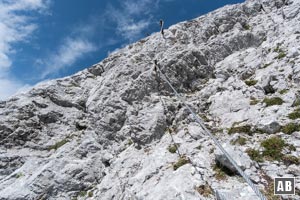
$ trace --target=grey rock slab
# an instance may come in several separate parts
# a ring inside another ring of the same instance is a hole
[[[228,144],[224,144],[223,147],[228,153],[236,163],[242,170],[248,169],[253,165],[253,161],[250,159],[248,155],[235,147]],[[215,155],[216,156],[215,158],[216,162],[220,163],[221,165],[226,167],[233,172],[237,172],[236,168],[234,166],[227,158],[218,148]]]

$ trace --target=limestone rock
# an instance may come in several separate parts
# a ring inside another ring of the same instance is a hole
[[[250,159],[248,155],[234,147],[230,145],[225,144],[223,147],[233,159],[236,163],[242,170],[249,169],[253,164],[252,160]],[[237,172],[235,167],[233,165],[227,158],[220,150],[217,150],[216,155],[216,162],[220,163],[223,166],[227,168],[231,171],[233,172]]]
[[[134,199],[232,199],[256,199],[255,194],[238,175],[218,177],[213,165],[218,161],[234,172],[233,167],[217,149],[214,143],[196,122],[190,112],[175,95],[160,73],[155,73],[153,61],[157,59],[160,68],[193,111],[202,118],[208,130],[223,144],[228,144],[225,148],[237,163],[261,190],[265,190],[267,179],[279,176],[299,176],[299,164],[284,165],[282,161],[269,161],[255,162],[249,158],[247,149],[262,150],[261,143],[270,134],[275,134],[285,140],[287,145],[282,153],[300,157],[299,130],[290,135],[281,133],[279,128],[289,123],[298,123],[299,119],[293,120],[289,119],[289,114],[297,109],[299,102],[300,62],[299,0],[248,0],[243,3],[224,7],[200,17],[174,25],[165,30],[165,39],[158,33],[154,33],[148,37],[115,51],[102,61],[71,76],[41,83],[29,91],[0,102],[0,199],[67,199],[101,199],[105,200]],[[279,97],[285,102],[281,105],[265,106],[264,98]],[[251,128],[250,132],[239,132],[232,136],[228,135],[228,128],[246,126]],[[229,145],[233,138],[237,143]],[[300,199],[297,193],[292,199]],[[182,162],[181,156],[188,162]]]

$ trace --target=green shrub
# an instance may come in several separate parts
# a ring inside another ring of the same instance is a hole
[[[175,145],[171,145],[168,147],[168,151],[171,153],[176,153],[177,149],[177,146]]]
[[[292,134],[293,132],[300,131],[300,124],[293,123],[289,123],[281,127],[281,131],[287,134]]]
[[[250,148],[249,147],[246,151],[246,152],[252,160],[259,162],[262,162],[263,161],[263,157],[261,153],[257,150]]]
[[[186,164],[190,163],[190,161],[187,157],[183,156],[182,157],[181,156],[177,162],[173,164],[173,169],[176,170],[180,167]]]
[[[53,145],[51,145],[48,149],[48,150],[52,150],[52,149],[56,150],[68,142],[70,142],[66,139],[64,139],[58,142]]]
[[[284,101],[279,97],[274,97],[272,98],[266,98],[262,101],[267,105],[265,106],[281,105],[282,105]]]
[[[237,136],[239,137],[235,140],[230,143],[234,145],[236,144],[243,145],[247,144],[246,143],[247,139],[243,137],[239,136]]]
[[[252,80],[247,80],[246,79],[245,84],[249,86],[253,86],[257,84],[258,81],[256,80],[250,79]]]
[[[296,110],[288,115],[289,118],[294,120],[300,118],[300,109],[296,109]]]
[[[283,155],[282,156],[282,151],[286,144],[284,140],[278,137],[274,136],[274,137],[269,138],[261,142],[261,146],[264,147],[263,156],[264,156],[272,160],[281,160]]]
[[[228,134],[239,133],[244,133],[252,135],[251,134],[251,126],[249,125],[243,125],[245,126],[240,126],[234,127],[234,126],[232,127],[228,130]]]

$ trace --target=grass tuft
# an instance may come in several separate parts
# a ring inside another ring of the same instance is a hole
[[[300,118],[300,109],[299,108],[297,109],[293,112],[288,115],[289,118],[293,120]]]
[[[232,127],[228,130],[228,134],[239,133],[244,133],[252,135],[251,134],[251,126],[249,125],[243,125],[245,126],[240,126],[234,127],[234,126]]]
[[[211,187],[209,186],[211,185],[206,184],[205,185],[201,185],[195,188],[198,193],[202,196],[204,197],[208,197],[213,194],[213,191]]]
[[[177,149],[177,146],[175,145],[171,145],[168,147],[168,151],[171,153],[176,153]]]
[[[25,176],[21,171],[20,173],[16,174],[16,177],[17,179],[22,177]]]
[[[259,103],[260,101],[254,98],[253,97],[250,101],[250,105],[255,105]]]
[[[246,151],[246,152],[252,160],[259,162],[262,162],[263,161],[263,157],[261,153],[257,150],[250,148],[249,147]]]
[[[297,98],[293,103],[293,105],[291,106],[295,107],[300,106],[300,98]]]
[[[227,179],[227,175],[230,176],[234,175],[234,173],[229,170],[229,169],[224,166],[222,166],[218,161],[217,163],[213,165],[213,169],[215,173],[215,175],[214,175],[217,180],[223,180]]]
[[[93,191],[89,191],[88,193],[88,197],[93,197]]]
[[[127,145],[130,146],[134,143],[132,139],[128,139],[127,141]]]
[[[68,142],[70,141],[66,139],[64,139],[58,142],[53,145],[52,145],[47,149],[50,150],[54,149],[55,151],[61,147]]]
[[[287,54],[285,52],[281,52],[274,58],[279,59],[281,59],[285,57]]]
[[[300,158],[295,157],[297,156],[288,155],[284,155],[282,158],[283,163],[288,166],[289,165],[294,164],[299,165],[300,163]]]
[[[250,79],[252,80],[247,80],[246,79],[245,84],[249,86],[253,86],[257,84],[258,81],[256,80]]]
[[[231,144],[236,145],[237,144],[241,145],[241,146],[246,144],[247,139],[245,137],[237,136],[239,137],[235,140],[231,142]]]
[[[173,164],[173,169],[176,170],[182,166],[186,164],[190,163],[190,161],[187,157],[183,156],[182,157],[181,156],[177,162]]]
[[[250,30],[251,28],[249,24],[246,24],[242,27],[246,30]]]
[[[285,141],[282,139],[278,137],[274,136],[274,137],[269,138],[261,142],[261,146],[264,147],[263,156],[271,160],[281,160],[283,155],[282,152],[283,149],[286,145]]]
[[[80,191],[79,194],[80,197],[83,197],[87,195],[87,191]]]
[[[265,175],[265,178],[267,182],[265,186],[265,190],[263,192],[265,195],[267,199],[272,200],[278,200],[282,199],[278,196],[275,196],[274,193],[274,183],[273,179]]]
[[[284,89],[278,92],[282,95],[285,94],[289,91],[288,89]]]
[[[300,131],[300,124],[294,123],[289,123],[281,127],[281,131],[284,133],[288,134],[292,134],[293,132]]]
[[[278,105],[282,105],[284,101],[279,97],[275,97],[271,98],[266,98],[262,101],[266,104],[267,108],[269,106]]]
[[[272,62],[268,63],[267,63],[263,65],[263,68],[266,68],[272,64]]]

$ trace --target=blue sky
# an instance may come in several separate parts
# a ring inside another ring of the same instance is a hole
[[[18,91],[22,91],[39,82],[44,80],[62,77],[72,74],[102,60],[111,52],[118,48],[122,48],[127,44],[131,43],[159,30],[159,20],[164,19],[166,27],[181,21],[192,19],[213,10],[228,4],[244,2],[244,0],[150,0],[0,0],[0,99],[4,99]]]

